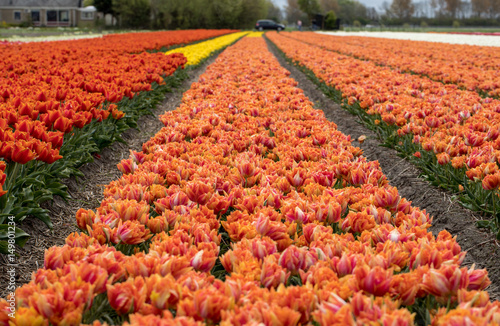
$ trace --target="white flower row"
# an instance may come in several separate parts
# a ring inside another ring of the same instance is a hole
[[[399,39],[417,41],[440,42],[444,43],[489,46],[500,46],[500,36],[490,35],[475,35],[457,34],[435,33],[422,33],[400,32],[340,32],[320,32],[318,33],[331,34],[339,36],[361,36],[383,38]]]
[[[57,41],[68,40],[85,39],[102,37],[102,34],[91,34],[79,35],[73,34],[71,35],[58,35],[48,36],[32,37],[14,36],[7,38],[0,38],[1,41],[16,42],[34,42]]]

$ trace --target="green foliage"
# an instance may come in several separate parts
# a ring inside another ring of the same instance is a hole
[[[364,5],[357,1],[353,0],[338,0],[338,4],[340,9],[337,14],[338,18],[340,18],[342,22],[353,26],[355,20],[357,20],[363,24],[366,24],[368,21],[367,9]]]
[[[241,13],[239,16],[239,28],[253,28],[257,20],[265,18],[267,14],[268,5],[266,0],[242,0],[241,8]]]
[[[362,26],[360,21],[358,20],[356,20],[353,22],[353,26],[356,27],[361,27]]]
[[[282,14],[281,9],[277,6],[270,0],[266,0],[267,4],[267,14],[266,19],[270,19],[275,21],[278,22],[282,22],[283,17]]]
[[[305,13],[311,18],[314,14],[319,13],[321,10],[318,0],[298,0],[298,4],[301,10]]]
[[[212,11],[212,20],[215,28],[225,28],[223,27],[235,28],[238,24],[238,18],[242,13],[242,0],[214,0],[210,2],[210,7]]]
[[[120,27],[133,28],[150,28],[150,13],[151,9],[149,0],[112,0],[112,5],[114,13],[119,16],[119,23]]]
[[[335,12],[332,10],[328,12],[325,17],[325,28],[328,29],[332,29],[336,28],[336,22],[337,18]]]
[[[453,29],[454,28],[456,28],[460,27],[460,22],[458,20],[454,20],[452,24]]]
[[[420,26],[423,28],[427,28],[428,26],[427,22],[423,21],[421,21]]]
[[[14,244],[18,245],[23,248],[29,237],[29,235],[22,230],[12,225],[13,224],[13,218],[9,219],[10,224],[0,224],[0,254],[15,254]]]
[[[169,1],[157,0],[151,0],[152,24],[152,28],[173,29],[206,28],[211,27],[211,11],[207,9],[205,1],[201,0],[173,0]]]
[[[257,20],[268,17],[269,0],[215,0],[208,2],[205,0],[172,0],[168,1],[160,0],[151,0],[150,4],[152,21],[150,25],[154,28],[171,29],[212,28],[226,28],[245,29],[252,28]],[[274,15],[276,15],[276,11],[273,11]]]
[[[114,10],[112,0],[93,0],[93,4],[99,12],[101,12],[105,14],[114,14]]]

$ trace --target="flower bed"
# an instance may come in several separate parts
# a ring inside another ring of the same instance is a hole
[[[376,162],[367,162],[358,148],[317,110],[268,51],[262,38],[245,38],[223,52],[184,96],[180,108],[162,115],[163,129],[118,166],[124,176],[105,187],[105,201],[95,210],[80,210],[75,218],[83,233],[69,235],[64,247],[53,247],[46,252],[44,268],[35,273],[31,282],[16,291],[16,323],[64,325],[88,324],[163,325],[243,325],[247,324],[296,325],[314,322],[321,325],[374,323],[411,325],[415,322],[432,322],[439,325],[469,321],[479,324],[497,321],[498,302],[490,302],[484,289],[489,283],[486,271],[459,267],[465,255],[450,234],[443,230],[436,239],[428,230],[431,218],[399,196],[396,188],[390,186]],[[8,324],[9,303],[2,299],[0,321]]]
[[[197,65],[203,61],[217,51],[219,51],[224,48],[233,43],[248,33],[249,32],[239,32],[215,38],[210,40],[187,46],[170,50],[164,54],[168,54],[181,53],[187,58],[186,66]]]
[[[456,84],[462,88],[473,91],[477,91],[484,95],[496,97],[500,96],[500,56],[496,47],[474,46],[427,42],[421,42],[364,37],[326,35],[309,32],[291,32],[284,35],[315,45],[344,54],[351,55],[357,58],[372,61],[377,64],[391,67],[399,70],[428,76],[434,80],[446,83]]]
[[[111,35],[98,40],[84,40],[59,42],[18,44],[6,43],[0,45],[0,52],[3,62],[0,70],[0,164],[0,253],[8,252],[5,224],[6,219],[12,217],[12,222],[20,222],[28,215],[38,217],[50,227],[51,222],[46,210],[39,206],[41,202],[52,199],[54,195],[69,197],[60,179],[79,174],[77,167],[92,160],[91,154],[117,140],[122,131],[135,126],[140,115],[149,114],[152,107],[158,100],[158,93],[163,94],[168,88],[164,80],[185,64],[186,60],[181,53],[166,56],[161,53],[149,53],[144,51],[228,33],[228,30],[207,30],[152,33],[142,33]],[[22,245],[28,236],[19,229],[16,238],[17,244]],[[142,96],[143,91],[153,91],[150,96]]]
[[[461,194],[462,202],[469,208],[486,212],[493,220],[481,222],[480,226],[491,228],[499,233],[498,200],[498,190],[500,179],[500,174],[497,163],[499,155],[500,113],[500,100],[480,97],[476,92],[459,90],[455,85],[444,85],[419,76],[405,74],[361,60],[319,49],[302,42],[276,34],[268,34],[270,39],[288,56],[311,71],[320,81],[335,89],[337,101],[344,101],[344,106],[359,117],[373,129],[378,131],[388,145],[396,148],[424,169],[428,178],[437,186],[441,186]]]

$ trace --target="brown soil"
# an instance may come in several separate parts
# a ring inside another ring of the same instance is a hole
[[[385,147],[380,147],[381,143],[377,138],[376,134],[357,122],[356,118],[343,109],[336,103],[325,95],[307,76],[294,66],[288,63],[272,44],[268,41],[269,50],[275,55],[283,67],[291,72],[291,76],[299,83],[298,87],[304,90],[305,95],[314,103],[316,108],[323,111],[328,120],[335,122],[342,133],[350,135],[354,145],[362,149],[365,157],[371,161],[378,160],[382,170],[389,180],[391,185],[397,187],[400,195],[411,201],[413,205],[426,210],[433,218],[433,225],[430,229],[436,236],[441,230],[446,230],[456,237],[463,251],[468,251],[463,266],[475,264],[476,268],[487,268],[492,285],[487,289],[492,299],[500,299],[500,269],[497,264],[500,259],[500,247],[492,233],[480,230],[475,226],[475,222],[480,219],[478,215],[463,207],[458,202],[453,200],[450,193],[431,185],[420,177],[421,171],[408,161],[398,156],[396,151]],[[366,140],[361,144],[356,141],[360,135],[366,135]]]
[[[51,231],[42,221],[32,218],[26,219],[19,227],[32,236],[23,248],[16,247],[16,253],[18,254],[16,270],[16,286],[21,286],[30,281],[32,272],[44,266],[44,254],[46,249],[52,246],[65,244],[65,239],[69,234],[78,230],[74,216],[79,208],[91,209],[98,208],[103,198],[104,187],[112,181],[120,178],[122,174],[116,167],[121,160],[129,157],[130,150],[141,151],[142,145],[161,129],[163,126],[158,117],[166,111],[174,110],[180,105],[183,93],[190,88],[191,84],[196,81],[206,68],[216,58],[212,58],[189,73],[189,77],[178,87],[168,94],[162,104],[157,107],[153,116],[142,116],[138,122],[139,130],[131,129],[123,133],[122,137],[127,143],[116,143],[95,156],[94,161],[79,168],[84,174],[84,178],[73,178],[63,181],[68,187],[71,198],[67,203],[58,196],[53,202],[43,203],[43,207],[49,210],[54,227]],[[0,297],[5,297],[8,293],[7,256],[0,254]]]

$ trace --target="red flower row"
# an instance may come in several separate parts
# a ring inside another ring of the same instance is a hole
[[[166,57],[160,53],[129,54],[150,49],[184,43],[216,36],[230,31],[211,31],[193,31],[123,34],[110,36],[98,39],[42,43],[8,44],[0,45],[0,53],[3,61],[0,70],[0,140],[2,144],[0,151],[0,158],[24,164],[34,158],[50,163],[59,158],[58,150],[62,143],[62,135],[71,131],[73,127],[81,128],[93,119],[106,119],[111,112],[117,120],[124,115],[114,106],[102,107],[103,101],[118,102],[124,96],[133,97],[134,93],[150,89],[151,82],[162,83],[162,76],[172,74],[177,68],[185,63],[183,55],[174,55]],[[17,155],[13,151],[17,145],[27,150],[26,155]]]
[[[476,46],[461,45],[442,43],[400,40],[364,37],[323,35],[309,32],[298,33],[287,34],[293,38],[331,50],[358,58],[372,61],[377,64],[391,67],[402,71],[411,72],[427,76],[437,81],[456,84],[467,90],[484,92],[497,98],[500,94],[500,56],[496,47]]]
[[[204,30],[200,31],[185,31],[123,34],[107,36],[100,39],[38,43],[12,44],[0,44],[0,53],[2,60],[0,67],[0,136],[0,158],[7,162],[14,162],[22,164],[35,160],[50,164],[62,157],[59,153],[64,134],[71,132],[73,127],[81,128],[95,119],[100,121],[112,114],[114,119],[120,119],[124,115],[113,103],[119,102],[124,96],[132,98],[136,92],[151,90],[152,82],[163,83],[163,76],[171,75],[179,67],[184,65],[186,60],[182,54],[166,56],[161,53],[148,53],[143,51],[176,44],[186,43],[227,33],[228,30]]]

